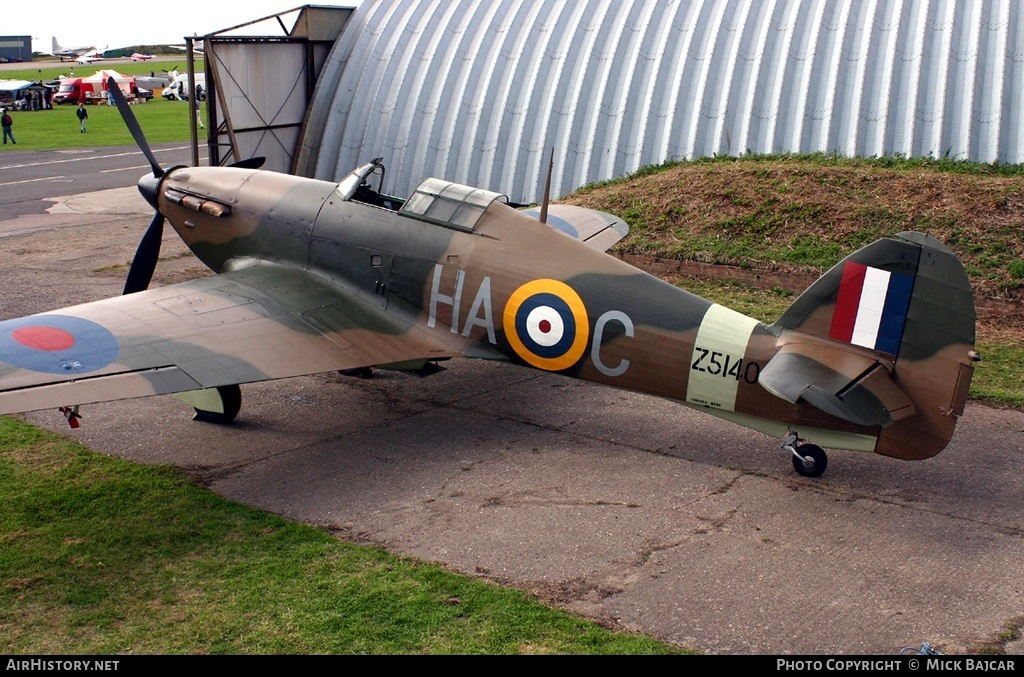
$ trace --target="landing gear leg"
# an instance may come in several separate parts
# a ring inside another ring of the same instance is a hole
[[[824,473],[828,464],[827,455],[823,449],[817,445],[805,443],[795,431],[789,431],[782,441],[782,448],[792,453],[793,466],[797,473],[806,477],[818,477]]]

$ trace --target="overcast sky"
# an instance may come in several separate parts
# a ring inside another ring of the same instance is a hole
[[[305,2],[301,0],[247,0],[243,3],[223,2],[216,0],[176,0],[169,2],[146,0],[107,0],[98,2],[59,0],[3,2],[1,33],[5,35],[32,35],[34,51],[50,52],[51,37],[55,36],[62,47],[93,46],[112,49],[143,44],[183,44],[184,35],[202,35],[308,4],[335,6],[358,6],[360,0],[321,0]],[[282,35],[280,28],[274,21],[272,26],[255,32],[262,35]]]

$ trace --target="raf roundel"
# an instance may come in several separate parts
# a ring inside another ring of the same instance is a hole
[[[42,373],[73,375],[95,372],[115,362],[120,351],[119,344],[111,332],[97,323],[80,318],[62,315],[41,315],[0,322],[0,360],[16,367]]]
[[[517,355],[532,366],[549,371],[561,371],[571,367],[584,355],[589,335],[589,323],[585,307],[580,297],[571,287],[557,280],[544,279],[532,281],[519,287],[509,298],[504,310],[504,325],[508,341]]]

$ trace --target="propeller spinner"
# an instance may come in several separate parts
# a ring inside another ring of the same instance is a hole
[[[147,289],[151,281],[160,254],[165,218],[159,208],[159,188],[166,172],[157,161],[134,114],[123,93],[112,77],[107,80],[108,90],[113,98],[124,121],[136,143],[147,159],[152,169],[152,173],[141,178],[138,183],[139,191],[156,212],[138,247],[127,277],[123,294],[129,294]],[[265,157],[254,157],[234,163],[231,167],[250,169],[259,169],[265,162]]]

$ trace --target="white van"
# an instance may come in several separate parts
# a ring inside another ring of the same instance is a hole
[[[179,74],[163,91],[162,96],[169,100],[174,100],[185,101],[189,100],[192,89],[189,85],[189,79],[187,74]],[[196,84],[199,89],[199,98],[201,101],[205,100],[207,95],[205,79],[205,73],[196,73]]]

